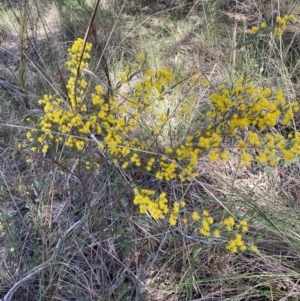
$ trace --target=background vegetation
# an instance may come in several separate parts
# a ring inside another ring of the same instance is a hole
[[[150,173],[142,172],[136,167],[122,168],[118,162],[113,162],[92,142],[83,155],[68,148],[52,149],[43,156],[17,146],[27,143],[26,132],[36,126],[44,111],[39,101],[45,94],[66,95],[68,50],[77,38],[87,36],[87,40],[92,43],[90,69],[98,80],[108,86],[116,86],[127,65],[133,64],[140,53],[144,53],[151,68],[156,69],[166,67],[172,70],[177,81],[183,80],[184,76],[198,74],[200,84],[191,89],[188,83],[176,88],[157,107],[157,112],[170,111],[179,104],[185,104],[192,110],[171,125],[175,128],[161,135],[175,143],[208,124],[206,113],[210,107],[210,97],[221,83],[230,86],[241,76],[249,78],[258,86],[283,90],[287,102],[291,103],[300,99],[299,75],[300,39],[299,22],[289,26],[281,38],[276,38],[271,34],[259,35],[249,47],[239,47],[251,35],[251,28],[265,22],[270,25],[275,24],[277,16],[292,14],[299,20],[300,8],[296,1],[278,0],[224,1],[220,0],[180,1],[101,1],[100,6],[94,11],[96,1],[81,0],[63,1],[8,0],[0,2],[0,227],[1,237],[0,252],[0,297],[4,300],[200,300],[205,301],[234,300],[300,300],[300,248],[299,163],[298,158],[288,162],[281,160],[273,167],[253,161],[249,167],[242,166],[237,156],[225,163],[219,160],[212,163],[207,157],[201,157],[198,166],[198,176],[188,183],[177,181],[158,181]],[[193,224],[180,223],[171,227],[167,220],[153,218],[148,214],[142,216],[132,201],[135,187],[166,191],[169,201],[184,199],[189,210],[207,210],[217,221],[231,215],[248,221],[249,229],[246,239],[248,245],[254,244],[259,248],[257,253],[248,251],[232,254],[226,248],[226,237],[201,237]],[[286,136],[299,129],[299,115],[295,114],[291,126],[276,125],[271,128],[271,133]],[[88,168],[81,163],[84,156],[91,158],[95,164]],[[225,136],[229,151],[233,150],[236,140]],[[146,137],[146,133],[142,130],[127,135]],[[150,125],[153,115],[144,118]],[[242,138],[245,132],[239,132],[237,139]]]

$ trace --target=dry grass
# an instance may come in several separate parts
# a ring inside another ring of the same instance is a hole
[[[188,208],[209,209],[217,220],[228,210],[237,217],[250,219],[249,243],[253,238],[260,251],[256,254],[247,252],[237,255],[229,254],[224,247],[225,238],[202,239],[197,236],[192,225],[169,226],[167,222],[155,220],[146,215],[141,216],[132,203],[132,186],[141,185],[159,190],[163,189],[151,175],[138,175],[133,171],[125,172],[116,165],[110,164],[94,147],[87,151],[102,168],[86,170],[76,161],[76,154],[62,150],[59,154],[50,153],[45,157],[33,156],[31,164],[26,162],[27,153],[18,151],[17,145],[24,139],[24,133],[30,125],[24,120],[30,115],[37,120],[41,113],[36,101],[46,93],[63,93],[64,64],[66,50],[74,38],[84,35],[92,8],[90,2],[85,6],[71,5],[66,7],[57,1],[49,1],[43,8],[36,5],[36,1],[29,1],[27,36],[23,36],[26,46],[21,51],[25,56],[24,83],[20,77],[20,27],[24,26],[18,17],[22,8],[13,1],[6,1],[9,5],[1,7],[0,30],[0,66],[1,78],[21,89],[30,99],[31,109],[27,110],[22,97],[14,90],[0,90],[0,226],[1,240],[0,297],[4,300],[130,300],[142,301],[187,300],[201,301],[241,300],[300,300],[300,252],[299,161],[270,168],[255,164],[250,168],[242,168],[237,160],[212,164],[203,158],[199,163],[200,176],[189,184],[173,182],[164,185],[170,200],[186,198]],[[177,73],[195,68],[211,81],[211,87],[195,89],[194,96],[196,100],[193,118],[178,124],[179,129],[185,124],[182,135],[194,130],[203,123],[203,108],[208,101],[209,94],[220,82],[230,82],[239,75],[246,74],[261,85],[282,86],[287,92],[287,99],[293,101],[299,96],[299,28],[292,27],[280,41],[260,39],[251,50],[231,49],[244,39],[250,27],[261,21],[272,21],[274,10],[282,14],[293,13],[299,18],[300,8],[295,1],[220,1],[169,1],[141,1],[138,5],[133,1],[102,7],[96,17],[96,22],[90,37],[96,47],[92,56],[98,58],[104,53],[105,59],[94,72],[103,79],[108,71],[112,80],[139,52],[146,52],[152,67],[166,66],[176,69]],[[180,95],[164,105],[181,101]],[[299,121],[295,118],[295,126],[299,131]],[[277,128],[273,130],[283,132],[289,129]]]

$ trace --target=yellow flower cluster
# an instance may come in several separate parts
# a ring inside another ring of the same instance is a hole
[[[159,196],[155,191],[151,190],[145,189],[138,190],[140,189],[134,189],[134,192],[135,196],[133,202],[135,205],[139,206],[139,210],[141,214],[145,214],[148,210],[151,216],[151,217],[159,219],[164,219],[169,211],[168,205],[168,201],[165,193],[161,193]]]
[[[244,251],[248,248],[247,247],[244,240],[244,234],[248,232],[248,226],[247,221],[243,220],[238,223],[236,223],[233,217],[229,216],[221,221],[220,224],[227,232],[231,232],[235,233],[233,238],[230,239],[226,247],[229,250],[234,253],[238,252],[239,251]],[[254,252],[258,251],[256,246],[252,244],[249,249],[250,250]],[[236,233],[239,231],[241,233]]]
[[[265,22],[263,22],[258,26],[254,26],[251,28],[251,32],[253,35],[257,35],[259,33],[263,33],[261,34],[267,33],[274,32],[275,36],[280,37],[278,36],[282,36],[283,33],[285,29],[286,30],[288,21],[289,22],[294,23],[298,22],[294,15],[285,15],[282,17],[277,16],[275,25],[269,28]]]
[[[226,249],[230,250],[233,253],[237,253],[239,251],[245,251],[247,248],[247,246],[246,246],[242,235],[240,234],[235,234],[235,235],[234,239],[230,240],[227,246],[226,245]]]
[[[239,129],[248,129],[246,139],[237,141],[237,147],[240,151],[241,163],[247,166],[251,164],[253,156],[248,150],[255,148],[259,153],[255,158],[258,162],[274,165],[278,162],[281,156],[287,160],[291,160],[300,154],[300,146],[299,133],[297,132],[288,140],[281,135],[268,133],[267,130],[279,123],[283,125],[290,125],[295,113],[299,111],[299,107],[298,102],[286,103],[283,93],[281,89],[275,92],[268,88],[264,88],[255,86],[252,81],[240,77],[232,88],[225,85],[219,86],[218,92],[211,94],[211,103],[214,109],[206,113],[207,117],[212,119],[215,125],[214,134],[219,133],[219,140],[215,146],[220,146],[222,141],[220,137],[230,136],[234,137],[237,133]],[[222,157],[215,148],[209,157],[211,161]],[[208,145],[204,143],[209,139],[201,137],[203,147]],[[266,134],[258,135],[256,131],[265,131]]]
[[[179,201],[181,202],[175,202],[173,203],[173,207],[171,211],[170,212],[169,217],[169,221],[170,225],[175,226],[179,218],[180,214],[180,210],[186,206],[186,203],[183,201]],[[183,222],[186,223],[186,219],[184,218],[183,217]]]
[[[235,137],[242,129],[246,136],[235,143],[239,152],[241,161],[245,165],[250,165],[254,157],[252,149],[256,150],[255,159],[260,162],[275,165],[281,157],[290,161],[300,154],[300,135],[297,131],[288,137],[284,137],[278,133],[274,134],[267,130],[278,124],[290,125],[295,113],[299,110],[297,102],[287,103],[282,90],[275,91],[257,86],[248,79],[240,78],[231,86],[221,85],[210,96],[211,108],[206,114],[210,122],[209,126],[186,137],[184,141],[177,145],[161,143],[163,131],[170,128],[171,119],[177,116],[184,116],[190,113],[189,106],[180,104],[176,108],[179,112],[169,112],[168,108],[161,107],[161,102],[175,85],[173,72],[166,68],[155,70],[150,68],[144,55],[138,56],[137,62],[127,66],[115,88],[109,90],[100,84],[93,85],[88,89],[83,68],[87,69],[92,45],[78,38],[69,50],[70,60],[66,63],[70,74],[67,86],[67,100],[54,95],[46,95],[38,102],[44,107],[44,114],[39,120],[38,125],[26,134],[32,151],[46,154],[51,146],[63,145],[79,152],[83,150],[92,135],[99,137],[99,146],[110,158],[114,162],[119,163],[122,168],[138,168],[152,173],[159,181],[170,181],[179,178],[182,182],[190,181],[196,176],[199,157],[206,155],[211,162],[220,159],[225,162],[229,161],[230,153],[223,140],[225,136]],[[148,212],[154,218],[162,219],[168,217],[170,224],[175,226],[182,211],[186,209],[183,200],[169,205],[165,193],[158,194],[152,190],[142,189],[135,189],[134,204],[138,205],[141,214]],[[217,227],[209,213],[205,210],[201,214],[196,211],[191,213],[190,221],[199,223],[199,233],[203,236],[219,236],[225,233],[236,233],[242,236],[234,236],[227,248],[233,251],[245,249],[241,239],[248,230],[246,221],[236,223],[233,217],[224,218]],[[133,138],[133,133],[139,134],[141,126],[148,138]],[[93,162],[85,162],[86,169],[90,169]],[[132,78],[136,78],[135,83],[131,84]],[[284,21],[292,21],[291,16]],[[264,23],[260,28],[265,28]]]
[[[193,212],[191,216],[191,220],[200,224],[199,230],[199,234],[206,237],[215,236],[215,237],[226,236],[230,238],[225,248],[234,253],[240,251],[244,251],[247,249],[257,253],[257,247],[253,244],[247,248],[245,241],[245,235],[248,231],[248,226],[247,221],[243,220],[237,223],[232,216],[227,217],[223,219],[218,223],[214,223],[214,220],[206,209],[201,214],[196,211]]]
[[[200,225],[199,232],[200,234],[207,237],[211,236],[211,226],[214,222],[213,218],[212,218],[207,210],[204,210],[202,214],[201,227]]]
[[[255,34],[260,30],[265,30],[267,28],[267,24],[265,22],[261,22],[263,23],[260,23],[259,27],[255,26],[254,25],[251,29],[251,33],[253,34]]]
[[[233,228],[235,224],[235,221],[233,217],[231,216],[227,218],[226,218],[220,223],[222,227],[223,226],[226,230],[226,231],[230,232],[233,231]]]
[[[35,141],[37,145],[31,148],[33,151],[47,153],[51,142],[61,143],[66,135],[68,136],[65,141],[65,145],[69,147],[75,147],[79,152],[83,148],[85,143],[84,138],[73,138],[71,135],[81,136],[89,132],[89,130],[93,123],[91,120],[86,121],[83,116],[87,110],[86,105],[81,101],[87,84],[84,78],[84,73],[80,70],[89,66],[87,61],[90,57],[89,52],[92,46],[92,43],[86,43],[84,48],[83,39],[77,39],[69,50],[70,59],[67,63],[67,68],[72,74],[67,84],[68,98],[68,103],[56,96],[46,95],[41,99],[39,100],[39,104],[44,106],[44,116],[39,119],[39,131],[34,130],[27,132],[27,138],[31,138],[31,142]],[[56,135],[52,133],[60,133],[64,135]]]
[[[247,149],[255,147],[261,149],[261,153],[256,156],[256,160],[273,165],[279,160],[275,149],[281,152],[283,158],[291,160],[299,153],[299,135],[295,134],[289,143],[285,143],[285,139],[278,135],[266,134],[264,138],[257,135],[254,129],[265,130],[269,127],[276,125],[279,120],[285,125],[289,125],[298,107],[297,102],[287,104],[280,89],[275,95],[269,88],[256,87],[252,82],[242,78],[238,79],[233,87],[219,86],[219,91],[210,95],[212,109],[206,114],[212,121],[211,125],[202,131],[196,132],[194,136],[186,137],[185,142],[177,146],[165,147],[165,155],[141,156],[132,149],[147,150],[148,146],[158,139],[156,133],[161,131],[168,123],[171,118],[167,112],[158,114],[153,117],[157,131],[150,128],[153,134],[148,144],[140,139],[129,139],[129,133],[136,131],[141,125],[144,115],[155,111],[156,100],[162,98],[170,85],[174,83],[174,74],[166,68],[155,70],[148,68],[145,56],[140,55],[136,63],[127,66],[124,73],[120,75],[121,80],[117,85],[119,91],[122,85],[130,81],[135,74],[140,74],[139,79],[125,97],[126,101],[119,102],[118,97],[109,93],[101,84],[95,85],[94,90],[90,95],[91,99],[86,105],[83,101],[87,84],[82,68],[88,68],[89,52],[92,46],[81,39],[77,39],[69,50],[70,59],[67,63],[67,67],[71,74],[67,87],[69,103],[56,96],[46,95],[39,102],[44,108],[44,116],[39,120],[40,132],[34,129],[26,134],[29,141],[38,144],[31,147],[33,151],[46,153],[52,142],[60,143],[64,142],[67,147],[72,147],[80,151],[84,148],[90,134],[102,135],[102,140],[99,146],[107,151],[116,162],[121,160],[123,169],[132,166],[141,167],[146,165],[146,170],[154,172],[157,179],[169,181],[178,178],[182,181],[189,181],[197,175],[196,169],[199,157],[206,154],[211,162],[220,159],[225,162],[229,160],[229,152],[223,144],[223,136],[235,136],[238,130],[248,128],[248,136],[246,140],[238,142],[237,147],[240,151],[241,161],[244,165],[250,165],[253,158]],[[56,132],[64,135],[52,134]],[[186,111],[183,105],[181,110]]]
[[[208,237],[213,235],[217,237],[223,235],[231,237],[226,246],[227,249],[234,253],[248,249],[252,251],[257,252],[257,247],[253,244],[248,248],[245,243],[244,236],[248,231],[248,226],[247,221],[243,220],[237,223],[232,216],[223,219],[218,223],[214,223],[214,219],[207,210],[203,210],[202,214],[196,211],[191,212],[190,221],[200,224],[198,231],[201,236]],[[181,213],[186,205],[186,201],[179,201],[173,202],[171,210],[168,205],[168,201],[165,193],[158,194],[153,190],[134,188],[134,198],[133,203],[139,207],[139,212],[142,214],[149,213],[152,218],[163,219],[168,218],[170,225],[175,226],[179,219],[186,224],[188,220],[186,217],[181,218]]]
[[[275,32],[275,36],[281,36],[286,28],[288,22],[296,23],[297,21],[297,20],[294,15],[284,15],[284,17],[277,17],[276,19]]]
[[[65,146],[81,151],[87,143],[90,134],[102,135],[104,141],[99,146],[107,149],[110,154],[116,159],[127,157],[129,162],[138,166],[142,165],[136,153],[131,156],[130,148],[134,148],[143,149],[143,142],[126,138],[131,130],[138,127],[136,117],[126,118],[124,114],[126,110],[125,106],[120,106],[116,97],[112,96],[108,99],[108,93],[102,85],[95,85],[94,90],[90,95],[91,100],[84,104],[84,97],[87,85],[85,74],[81,69],[89,67],[88,61],[90,57],[91,43],[84,44],[83,39],[77,39],[68,51],[70,58],[66,65],[71,74],[67,84],[68,97],[66,101],[56,96],[46,95],[38,101],[44,108],[44,114],[39,121],[39,129],[34,128],[26,134],[29,142],[37,144],[31,147],[31,151],[46,153],[52,143],[65,143]]]

